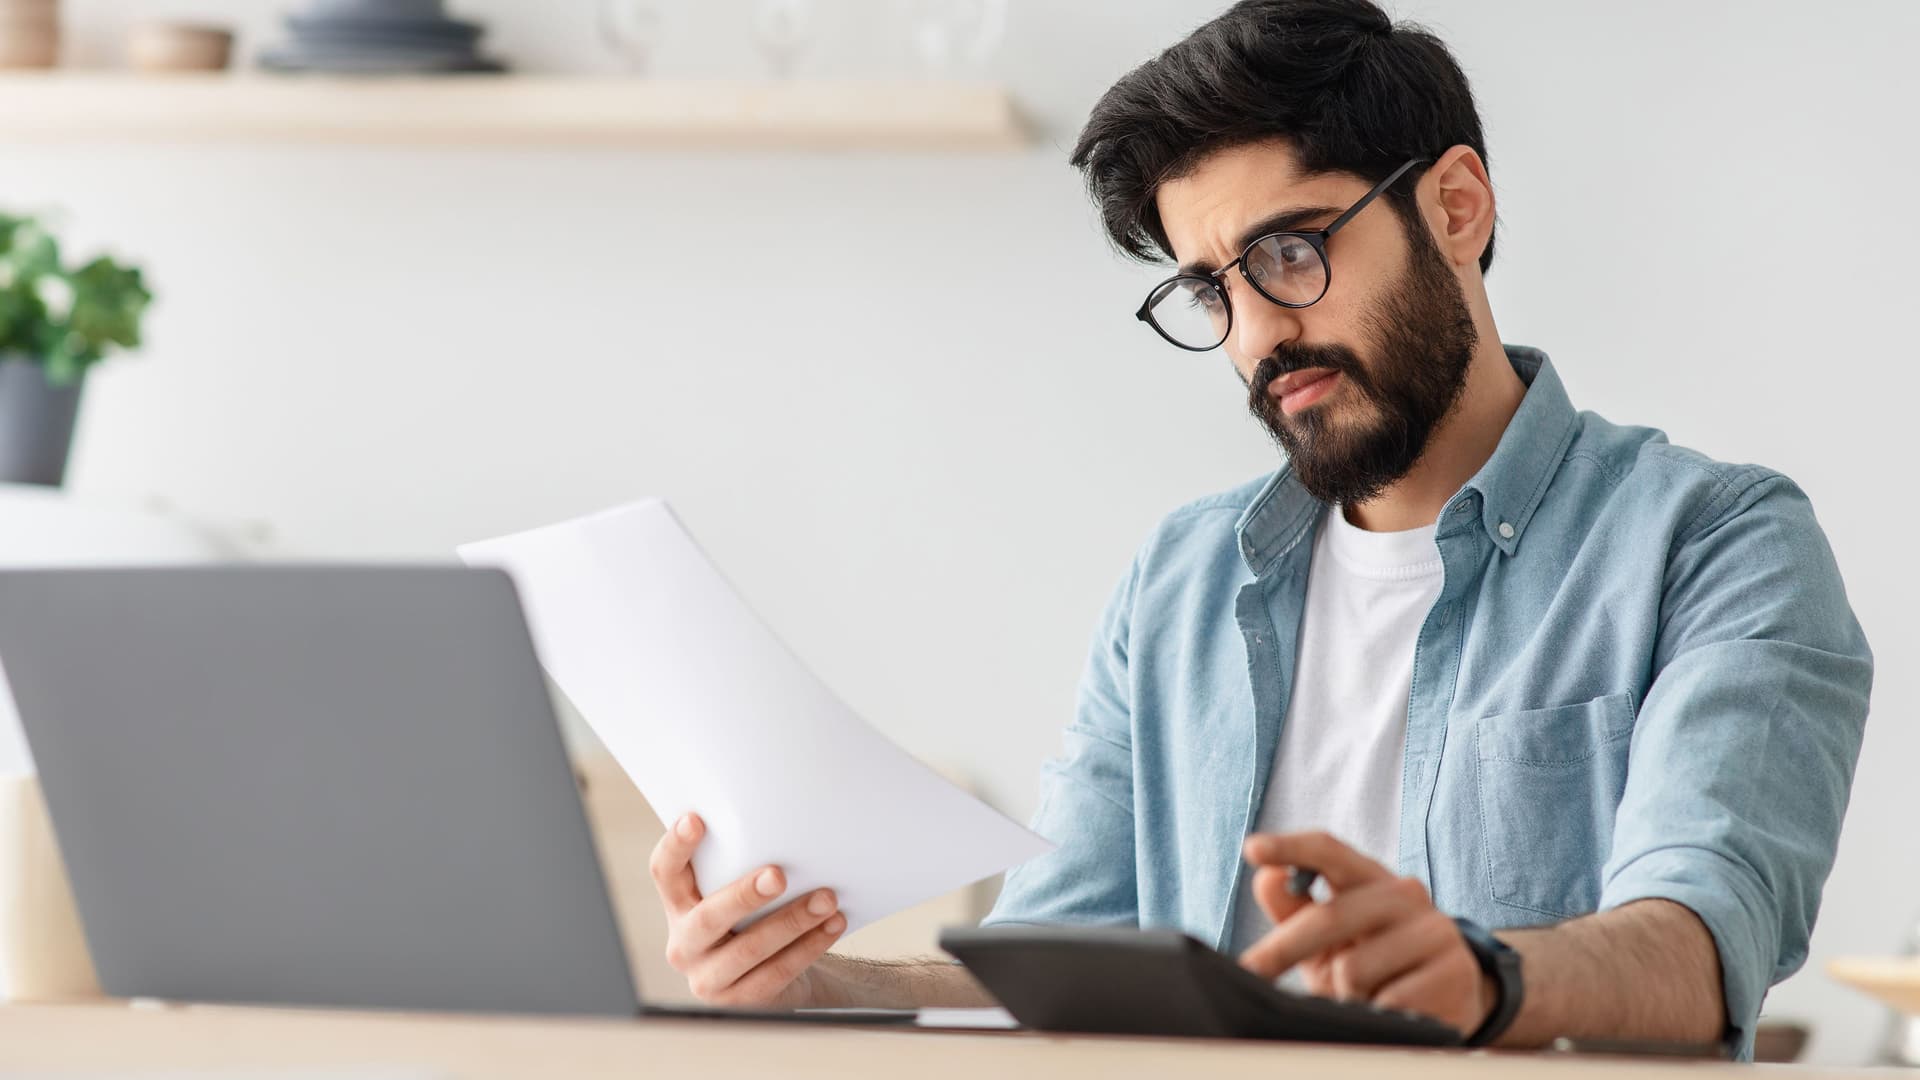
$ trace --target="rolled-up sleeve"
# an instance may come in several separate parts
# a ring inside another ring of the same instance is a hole
[[[1825,881],[1832,866],[1868,711],[1873,658],[1847,600],[1836,562],[1804,494],[1786,478],[1769,472],[1742,486],[1726,486],[1676,541],[1669,559],[1653,680],[1635,721],[1625,790],[1603,879],[1601,910],[1648,898],[1665,898],[1689,908],[1703,921],[1718,948],[1729,1032],[1749,1056],[1754,1024],[1768,989],[1803,965]]]
[[[1138,923],[1128,644],[1140,564],[1138,559],[1114,592],[1101,619],[1079,687],[1074,717],[1065,730],[1062,753],[1043,765],[1041,799],[1030,827],[1059,847],[1010,871],[993,911],[982,924]]]

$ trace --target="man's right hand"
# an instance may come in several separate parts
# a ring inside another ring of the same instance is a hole
[[[823,889],[793,899],[737,934],[732,928],[786,891],[786,878],[777,866],[757,870],[706,897],[700,893],[692,865],[693,852],[704,835],[704,823],[691,813],[677,821],[653,849],[649,868],[668,917],[667,960],[702,1002],[719,1006],[793,1008],[819,1004],[812,983],[813,966],[845,932],[846,924],[831,890]]]

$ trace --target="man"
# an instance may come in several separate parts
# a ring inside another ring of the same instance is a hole
[[[989,923],[1134,923],[1184,928],[1269,977],[1295,970],[1309,991],[1430,1013],[1476,1042],[1531,1047],[1561,1034],[1699,1042],[1727,1039],[1746,1050],[1766,989],[1801,966],[1840,827],[1867,711],[1872,659],[1809,501],[1785,476],[1672,447],[1661,434],[1575,411],[1544,353],[1501,345],[1482,280],[1494,253],[1495,207],[1481,127],[1466,79],[1442,42],[1361,0],[1248,0],[1125,77],[1097,104],[1073,154],[1114,242],[1129,255],[1178,263],[1137,315],[1172,346],[1225,351],[1287,462],[1273,477],[1174,511],[1141,548],[1101,622],[1062,757],[1049,764],[1034,828],[1061,846],[1012,872]],[[703,895],[689,866],[703,826],[690,817],[660,843],[652,867],[671,919],[669,957],[703,999],[726,1004],[967,1004],[985,999],[963,970],[935,960],[877,965],[826,954],[845,926],[828,891],[799,898],[737,935],[730,929],[785,888],[777,867]],[[1292,895],[1293,867],[1322,875],[1318,895]],[[1616,269],[1631,297],[1635,247]]]

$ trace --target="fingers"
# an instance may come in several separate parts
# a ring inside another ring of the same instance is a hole
[[[1302,977],[1303,987],[1308,993],[1324,997],[1335,997],[1330,974],[1332,961],[1340,955],[1340,951],[1318,954],[1299,963],[1295,969]]]
[[[794,945],[812,931],[835,919],[843,930],[845,919],[838,914],[837,899],[830,890],[821,889],[789,903],[718,945],[703,967],[703,979],[718,987],[729,987]],[[838,937],[835,930],[828,938]]]
[[[1256,834],[1248,838],[1243,847],[1244,859],[1253,864],[1311,868],[1319,872],[1335,891],[1354,888],[1371,882],[1393,878],[1393,872],[1325,832],[1304,832],[1287,834]]]
[[[1300,909],[1314,902],[1310,896],[1295,895],[1289,888],[1290,875],[1288,868],[1273,866],[1263,866],[1255,871],[1252,888],[1253,895],[1275,926],[1282,924]]]
[[[1329,962],[1326,995],[1349,1000],[1368,1000],[1385,985],[1462,943],[1459,930],[1450,918],[1435,909],[1395,924],[1338,952]]]
[[[726,1005],[767,1004],[806,997],[796,980],[846,931],[847,921],[837,910],[837,898],[828,890],[819,890],[792,901],[737,934],[733,928],[783,894],[788,884],[782,869],[766,866],[709,895],[701,895],[692,865],[693,854],[704,833],[704,823],[691,813],[678,820],[652,849],[648,868],[668,915],[667,961],[687,978],[690,989],[703,1001]]]
[[[704,822],[696,815],[688,814],[681,817],[663,836],[653,849],[649,861],[649,871],[670,917],[682,916],[701,901],[692,864],[693,853],[704,833]]]
[[[1242,954],[1239,962],[1248,969],[1269,979],[1302,964],[1312,992],[1343,999],[1368,1000],[1382,1007],[1422,1012],[1470,1033],[1485,1010],[1479,969],[1452,920],[1435,909],[1424,885],[1417,878],[1403,878],[1324,832],[1251,835],[1243,846],[1246,860],[1257,866],[1252,893],[1275,922],[1275,928]],[[1334,895],[1325,903],[1313,903],[1287,891],[1289,872],[1296,867],[1317,870]]]
[[[1464,946],[1441,953],[1420,966],[1390,981],[1373,996],[1372,1002],[1379,1007],[1417,1012],[1434,1017],[1469,1035],[1483,1022],[1486,1008],[1478,993],[1482,976],[1472,955]]]
[[[703,950],[719,943],[729,935],[735,926],[782,894],[786,888],[785,874],[777,867],[766,867],[742,877],[718,892],[708,896],[681,919],[681,931]]]
[[[745,876],[678,915],[670,916],[666,955],[669,964],[688,978],[690,988],[703,1000],[712,1000],[711,995],[725,990],[735,980],[732,976],[720,978],[715,963],[719,950],[735,937],[731,929],[754,911],[768,903],[784,891],[786,883],[783,873],[776,867],[766,867]]]
[[[844,915],[835,913],[822,924],[806,932],[772,957],[758,965],[718,999],[721,1004],[745,1004],[777,1000],[782,991],[800,979],[809,967],[828,951],[846,929],[847,924]]]
[[[1307,958],[1346,945],[1431,907],[1426,891],[1417,879],[1388,877],[1339,893],[1327,902],[1304,905],[1243,953],[1241,963],[1256,973],[1273,977]]]

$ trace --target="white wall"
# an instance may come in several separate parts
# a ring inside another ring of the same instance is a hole
[[[161,295],[145,355],[104,370],[90,389],[72,486],[100,499],[157,495],[202,513],[272,521],[288,551],[326,556],[443,556],[454,543],[653,492],[668,495],[753,602],[856,707],[921,755],[969,768],[1015,814],[1032,808],[1037,762],[1055,747],[1094,615],[1136,543],[1164,509],[1272,467],[1224,362],[1162,348],[1128,316],[1151,272],[1121,264],[1105,250],[1061,147],[1109,81],[1217,9],[1209,0],[1017,1],[1008,44],[996,65],[1047,129],[1033,153],[1005,157],[738,155],[309,148],[7,148],[0,156],[0,203],[64,209],[77,244],[109,243],[148,262]],[[1819,972],[1827,956],[1888,950],[1920,910],[1911,769],[1920,760],[1909,551],[1916,521],[1902,477],[1912,389],[1914,107],[1920,94],[1907,49],[1920,25],[1911,0],[1560,4],[1431,0],[1398,5],[1442,30],[1470,69],[1487,121],[1503,226],[1490,286],[1504,338],[1548,348],[1583,407],[1668,429],[1678,443],[1787,470],[1816,500],[1881,663],[1871,733],[1809,970],[1776,992],[1769,1012],[1817,1022],[1816,1059],[1862,1061],[1878,1038],[1881,1013]],[[455,8],[493,20],[499,49],[535,68],[603,69],[587,1],[458,0]],[[892,73],[908,68],[899,22],[881,0],[821,0],[825,35],[809,73]],[[753,74],[741,2],[672,5],[666,74]],[[118,24],[137,13],[224,13],[246,25],[249,48],[271,34],[272,7],[243,0],[69,0],[80,60],[108,57]]]

